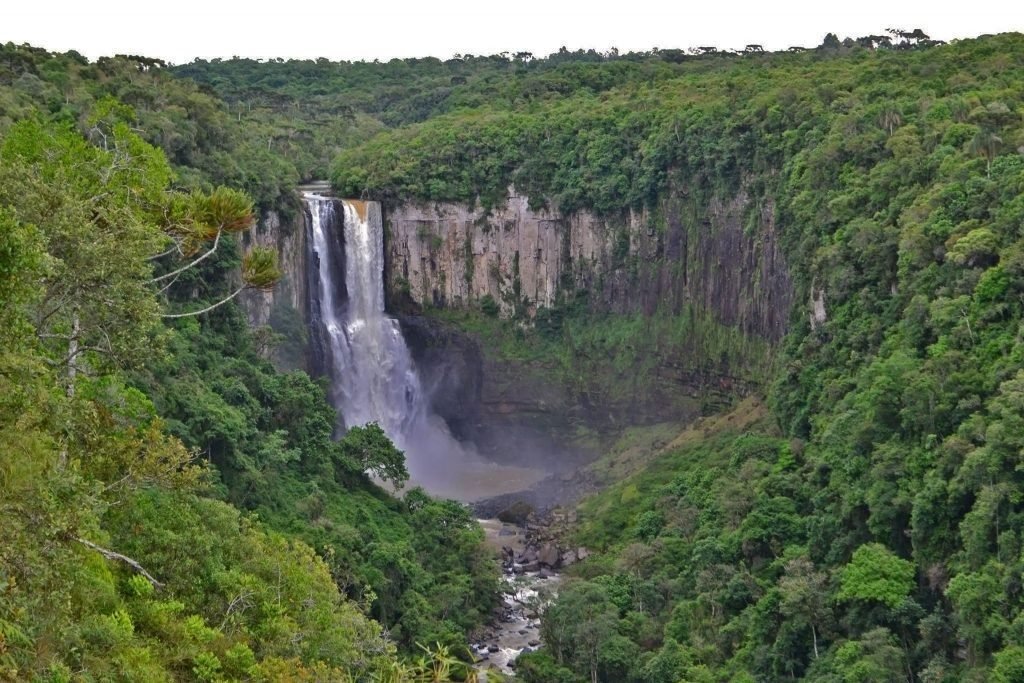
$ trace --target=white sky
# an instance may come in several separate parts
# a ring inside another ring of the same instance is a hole
[[[1024,3],[1019,0],[797,0],[660,0],[508,0],[502,4],[480,0],[308,0],[292,3],[281,0],[250,0],[243,2],[209,0],[0,0],[0,42],[28,43],[56,51],[75,49],[91,58],[118,53],[142,54],[184,64],[196,57],[277,57],[385,60],[392,57],[434,56],[447,58],[457,53],[480,54],[529,51],[541,57],[561,47],[630,50],[714,45],[725,50],[759,42],[767,49],[782,49],[792,45],[815,46],[829,30],[843,37],[882,33],[886,27],[921,28],[932,37],[945,40],[1024,29]]]

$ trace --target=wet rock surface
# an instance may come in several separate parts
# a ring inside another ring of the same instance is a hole
[[[525,524],[530,514],[534,516],[534,525],[541,519],[546,524],[558,524],[557,516],[551,517],[562,506],[571,505],[585,496],[600,489],[602,484],[593,473],[585,468],[581,468],[574,471],[552,474],[535,483],[527,489],[485,498],[474,502],[472,506],[477,517],[483,519],[495,517],[505,520]],[[521,512],[527,510],[526,516]]]
[[[486,670],[495,669],[506,674],[512,673],[516,658],[523,652],[542,647],[540,630],[543,611],[556,595],[562,578],[557,569],[577,561],[582,549],[563,547],[555,537],[568,522],[569,514],[558,510],[542,516],[530,512],[523,524],[511,524],[495,519],[481,520],[488,542],[501,559],[505,594],[491,624],[470,641],[473,652],[477,659],[477,667],[486,681]]]

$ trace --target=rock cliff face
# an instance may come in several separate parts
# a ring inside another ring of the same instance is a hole
[[[515,308],[528,313],[572,301],[584,291],[591,310],[614,314],[699,315],[772,344],[784,335],[793,297],[791,280],[776,231],[773,203],[756,200],[744,190],[727,199],[695,197],[680,189],[652,211],[629,211],[615,217],[601,217],[585,212],[564,215],[556,210],[531,210],[528,199],[511,191],[506,203],[489,211],[467,205],[406,203],[385,211],[388,292],[393,303],[449,308],[476,306],[489,295],[507,315]],[[456,332],[436,330],[440,326],[410,318],[403,326],[419,369],[428,380],[466,393],[438,392],[458,399],[441,401],[461,413],[437,409],[464,437],[476,440],[483,449],[499,455],[501,439],[490,436],[516,434],[517,451],[551,452],[553,443],[561,456],[574,447],[573,433],[616,431],[633,424],[667,421],[685,422],[751,388],[742,375],[694,358],[658,357],[643,375],[605,368],[573,388],[559,382],[557,369],[471,350]]]
[[[769,200],[757,204],[744,190],[732,198],[698,202],[684,191],[675,192],[654,211],[630,211],[616,218],[602,218],[586,212],[564,215],[555,210],[530,210],[528,199],[511,192],[505,204],[490,211],[456,204],[402,204],[386,212],[389,293],[396,299],[407,294],[414,302],[441,307],[467,306],[489,295],[507,312],[517,300],[534,307],[555,305],[562,297],[586,290],[593,308],[614,313],[679,313],[687,304],[712,315],[716,321],[775,342],[784,334],[792,300],[791,282],[775,230],[773,205]]]
[[[263,215],[252,230],[244,234],[242,246],[244,250],[256,245],[274,248],[278,255],[278,265],[283,277],[270,291],[248,290],[239,295],[239,302],[253,327],[269,326],[284,338],[271,356],[276,366],[283,369],[307,368],[307,343],[306,328],[309,317],[308,304],[307,232],[303,212],[299,212],[292,218],[285,220],[274,210]]]

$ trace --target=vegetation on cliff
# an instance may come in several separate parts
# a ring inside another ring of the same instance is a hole
[[[251,332],[232,300],[241,287],[266,288],[278,277],[272,253],[257,248],[241,256],[234,236],[253,225],[253,204],[245,194],[214,183],[234,181],[216,166],[174,164],[146,139],[162,121],[177,135],[185,124],[164,121],[174,107],[138,111],[109,96],[133,84],[149,95],[217,103],[193,86],[150,74],[134,59],[90,65],[76,57],[5,45],[0,96],[0,519],[0,680],[78,681],[99,680],[153,681],[412,680],[438,668],[461,678],[467,667],[448,660],[464,653],[465,633],[485,618],[496,598],[496,570],[481,546],[482,532],[462,506],[412,490],[400,502],[369,481],[367,469],[399,483],[406,477],[402,456],[373,425],[333,441],[335,418],[322,386],[300,372],[279,374],[257,353],[269,336]],[[258,160],[242,157],[252,174],[261,173]],[[216,122],[195,128],[216,135]],[[199,155],[216,148],[188,144]]]

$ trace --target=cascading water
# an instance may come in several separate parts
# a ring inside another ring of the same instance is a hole
[[[348,425],[361,425],[375,420],[393,438],[407,435],[424,416],[421,387],[397,322],[384,313],[382,229],[378,205],[345,201],[343,218],[345,254],[344,270],[336,268],[327,231],[335,224],[335,200],[308,195],[315,252],[319,257],[320,318],[325,332],[325,345],[329,354],[334,402]],[[340,270],[344,273],[348,301],[342,307],[336,300],[337,287],[333,279]]]
[[[385,313],[383,278],[383,230],[379,204],[331,198],[308,192],[304,196],[309,212],[316,285],[311,281],[310,292],[317,292],[311,303],[318,370],[331,378],[331,399],[347,427],[377,422],[407,457],[407,465],[413,482],[436,494],[468,500],[523,488],[539,477],[539,473],[521,468],[497,466],[480,461],[452,436],[443,421],[431,412],[398,322]],[[343,208],[340,236],[337,209],[339,202]]]
[[[376,421],[404,452],[412,481],[434,494],[468,500],[520,490],[540,479],[542,472],[485,463],[451,436],[444,422],[430,411],[421,383],[397,321],[385,313],[383,278],[383,230],[379,204],[336,199],[306,192],[312,248],[309,290],[316,293],[310,301],[318,370],[331,378],[331,399],[348,427]],[[538,644],[537,619],[529,620],[514,602],[509,601],[508,617],[492,624],[492,640],[480,645],[480,653],[490,659],[506,673],[512,673],[509,664],[525,647]],[[529,585],[554,582],[534,574],[526,578]],[[488,680],[484,664],[480,665],[480,681]],[[340,227],[336,210],[340,203],[343,209]],[[517,587],[510,592],[516,596],[524,589]]]

